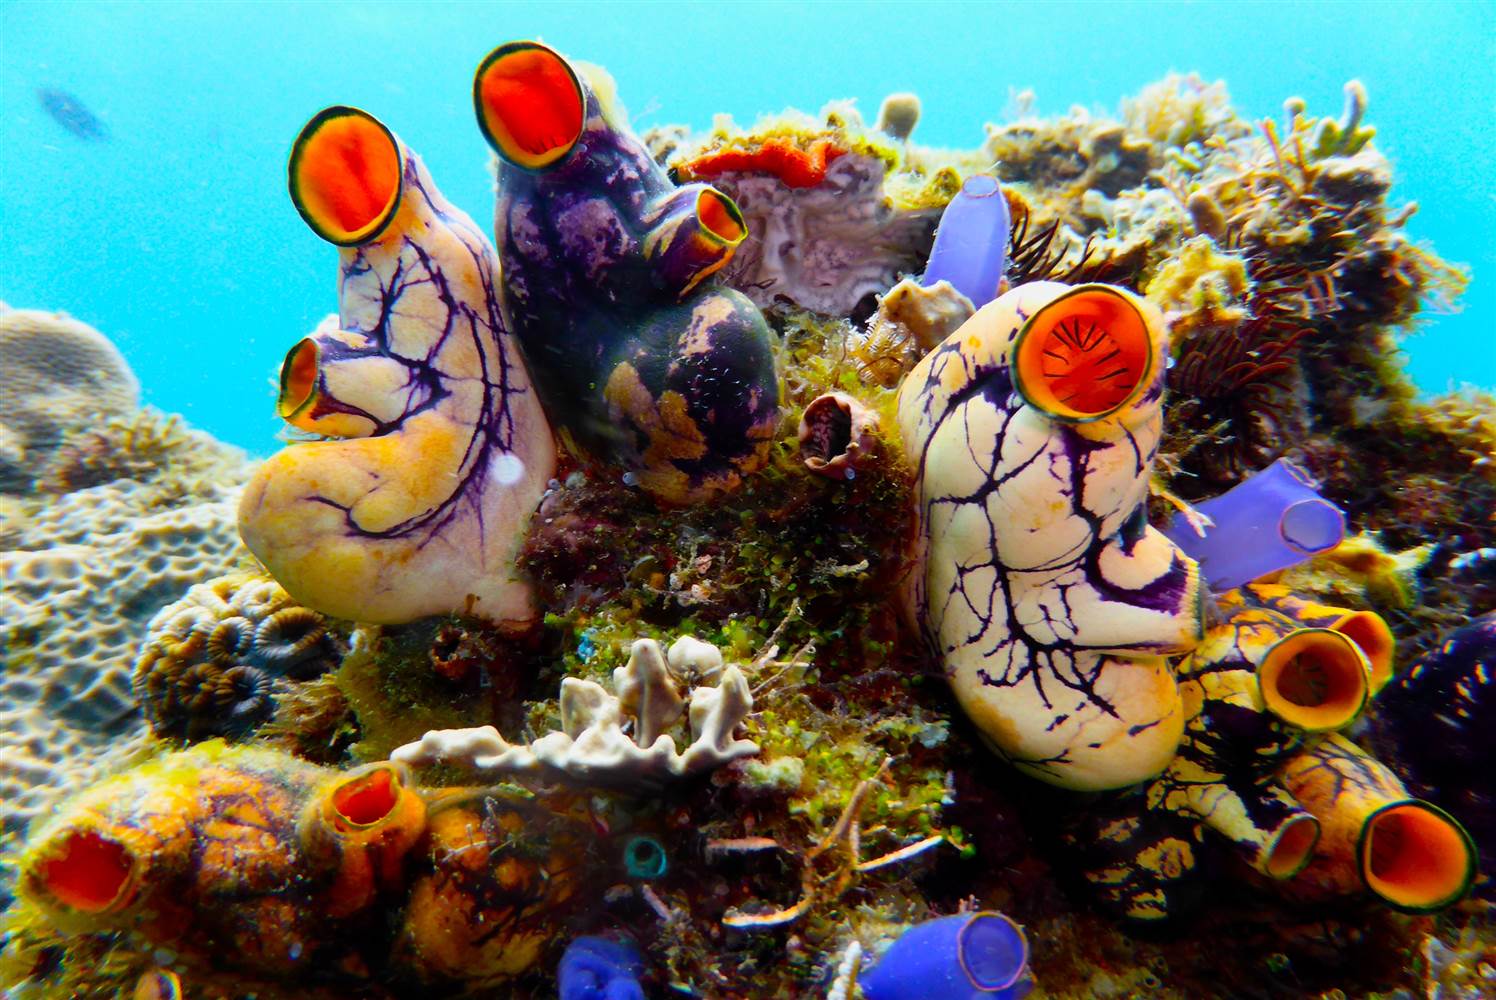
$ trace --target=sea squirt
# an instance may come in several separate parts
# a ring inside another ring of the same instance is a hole
[[[561,960],[558,971],[559,1000],[644,1000],[645,995],[639,981],[644,966],[637,949],[630,945],[600,937],[579,937],[568,946]]]
[[[748,233],[741,213],[729,198],[703,183],[676,188],[633,133],[611,98],[611,82],[597,70],[584,77],[559,54],[536,42],[513,42],[492,51],[476,72],[474,99],[481,130],[499,155],[495,238],[505,275],[504,313],[524,352],[545,408],[568,444],[586,458],[622,466],[649,492],[671,503],[696,502],[730,490],[765,462],[778,418],[779,393],[767,325],[749,299],[712,281]]]
[[[1020,1000],[1032,990],[1034,984],[1027,975],[1028,943],[1020,927],[999,912],[978,912],[952,915],[923,922],[907,930],[886,951],[874,967],[857,978],[863,996],[870,1000]]]
[[[1144,502],[1161,431],[1165,340],[1162,319],[1152,306],[1118,287],[1041,282],[1017,287],[981,309],[921,362],[902,383],[897,403],[899,432],[915,473],[918,526],[905,601],[945,668],[958,700],[993,746],[1022,770],[1047,782],[1079,789],[1121,788],[1157,774],[1169,763],[1180,740],[1184,718],[1174,678],[1163,656],[1190,650],[1201,638],[1202,588],[1197,565],[1145,521]]]
[[[1240,586],[1269,573],[1287,568],[1336,547],[1346,534],[1344,512],[1318,494],[1306,471],[1282,458],[1220,496],[1198,505],[1196,510],[1212,522],[1198,533],[1184,516],[1176,516],[1166,528],[1167,536],[1198,561],[1212,589],[1225,590]]]
[[[239,520],[244,542],[299,602],[334,616],[374,623],[399,623],[438,613],[466,610],[511,627],[525,626],[535,615],[533,594],[513,568],[525,525],[555,467],[554,442],[519,353],[505,330],[498,303],[498,260],[476,225],[441,196],[419,158],[373,117],[356,109],[335,106],[320,113],[304,128],[290,155],[290,187],[293,201],[314,232],[340,248],[339,322],[324,326],[292,348],[281,371],[278,414],[298,429],[333,439],[293,444],[264,463],[244,491]]]

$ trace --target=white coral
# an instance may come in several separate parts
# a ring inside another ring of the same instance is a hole
[[[692,688],[688,701],[681,698],[659,642],[643,638],[633,644],[628,664],[614,671],[614,694],[595,682],[568,677],[562,680],[560,699],[562,728],[525,745],[509,744],[492,726],[428,732],[420,741],[400,747],[391,754],[391,760],[417,766],[438,763],[458,764],[490,774],[533,778],[552,783],[632,789],[657,787],[670,780],[709,771],[735,759],[759,753],[758,744],[733,737],[734,730],[752,710],[753,698],[741,670],[733,664],[723,668],[716,686]],[[691,739],[680,752],[670,731],[685,714]],[[690,649],[697,661],[710,660],[698,646]],[[631,735],[623,729],[629,719],[633,724]]]

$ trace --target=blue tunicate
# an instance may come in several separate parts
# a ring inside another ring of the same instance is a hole
[[[1316,493],[1316,485],[1304,470],[1282,458],[1220,496],[1196,506],[1196,510],[1214,522],[1201,537],[1184,516],[1174,516],[1164,533],[1199,564],[1203,575],[1213,590],[1230,590],[1272,572],[1290,567],[1337,546],[1345,535],[1345,519],[1342,510]]]
[[[944,209],[922,282],[927,287],[944,279],[979,308],[997,296],[1006,261],[1010,226],[1009,208],[997,180],[987,174],[966,178],[961,190]]]
[[[642,958],[633,946],[600,937],[581,937],[573,941],[563,954],[558,971],[559,1000],[646,1000],[639,979],[643,972]]]
[[[1019,1000],[1034,987],[1027,973],[1028,945],[1020,927],[1001,913],[986,911],[932,919],[910,928],[887,949],[875,967],[858,975],[858,984],[867,1000]]]

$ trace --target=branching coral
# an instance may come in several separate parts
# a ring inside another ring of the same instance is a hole
[[[695,687],[683,701],[660,643],[644,638],[634,643],[628,664],[614,672],[614,695],[595,682],[568,678],[562,681],[560,700],[562,731],[546,735],[526,746],[507,743],[493,727],[427,733],[421,741],[397,749],[390,758],[408,764],[457,763],[480,772],[590,787],[612,787],[637,790],[705,771],[758,752],[758,744],[732,736],[735,729],[752,709],[753,699],[741,671],[735,665],[724,668],[716,687]],[[674,738],[667,731],[687,715],[691,738],[679,752]]]
[[[152,484],[160,494],[159,504],[212,490],[214,482],[234,477],[246,463],[244,454],[188,427],[179,415],[168,415],[148,406],[129,417],[114,417],[100,427],[75,430],[62,441],[35,482],[38,492],[65,493],[122,479]]]

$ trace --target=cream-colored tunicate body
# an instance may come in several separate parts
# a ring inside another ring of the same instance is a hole
[[[440,195],[422,163],[379,123],[356,109],[332,108],[312,120],[292,154],[293,199],[316,232],[341,246],[340,316],[294,347],[283,367],[279,415],[300,429],[333,439],[294,444],[264,462],[246,488],[240,510],[240,534],[279,582],[302,603],[336,617],[391,624],[448,612],[476,614],[513,629],[526,627],[537,615],[533,591],[514,566],[526,525],[555,467],[555,445],[517,346],[503,325],[498,302],[499,266],[494,250],[475,224]]]
[[[1161,317],[1150,305],[1119,288],[1101,285],[1068,286],[1046,282],[1020,286],[987,305],[922,360],[901,385],[897,413],[900,437],[917,475],[918,528],[913,570],[906,584],[906,604],[942,662],[957,698],[993,747],[1022,770],[1054,785],[1093,790],[1126,787],[1165,768],[1180,742],[1184,718],[1174,678],[1163,656],[1191,649],[1201,636],[1201,585],[1196,565],[1144,520],[1143,505],[1161,432],[1165,345]]]

